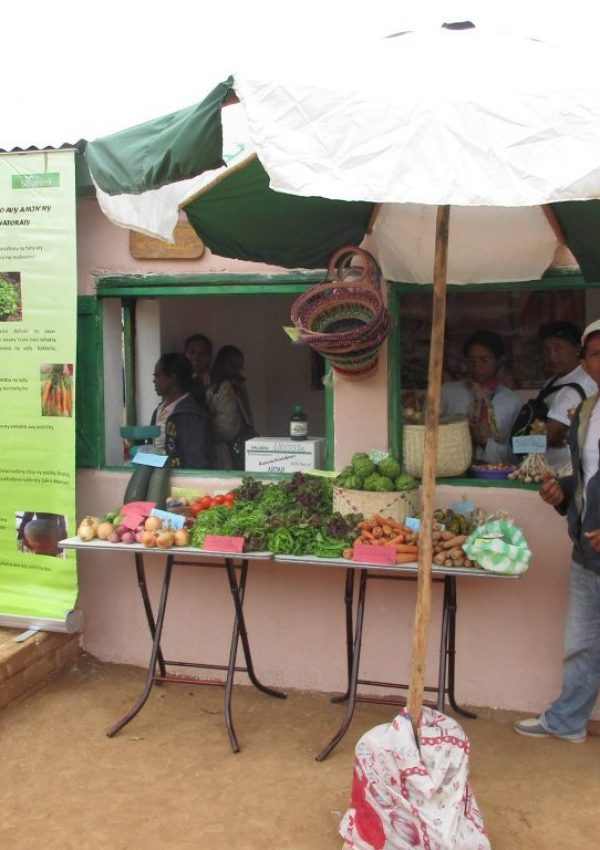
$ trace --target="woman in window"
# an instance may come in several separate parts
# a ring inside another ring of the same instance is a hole
[[[469,336],[464,345],[463,352],[466,364],[466,377],[462,380],[444,384],[442,388],[441,416],[460,415],[468,416],[474,451],[474,459],[479,462],[494,463],[510,461],[513,457],[510,442],[511,427],[522,406],[522,401],[517,394],[502,384],[498,376],[504,353],[504,344],[500,335],[492,331],[478,330]]]
[[[161,356],[156,364],[154,372],[154,384],[157,394],[162,397],[162,401],[153,413],[151,424],[161,427],[161,433],[155,440],[155,446],[161,451],[169,455],[171,467],[195,469],[205,469],[210,467],[209,432],[207,413],[197,402],[191,393],[192,381],[192,367],[190,361],[181,353],[169,353]]]
[[[250,405],[243,373],[244,359],[242,352],[233,345],[225,345],[217,352],[211,371],[211,382],[207,392],[207,400],[210,413],[211,429],[213,441],[214,467],[218,469],[244,469],[244,447],[245,441],[255,435]]]
[[[213,353],[213,345],[209,338],[204,334],[198,333],[186,338],[184,345],[184,353],[191,363],[193,372],[193,379],[191,391],[195,398],[201,406],[206,407],[206,390],[210,383],[210,369]]]

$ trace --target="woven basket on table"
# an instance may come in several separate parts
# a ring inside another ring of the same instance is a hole
[[[438,447],[436,469],[436,477],[450,477],[463,475],[472,462],[472,444],[467,418],[457,416],[440,421],[438,432]],[[424,457],[425,425],[405,424],[403,428],[403,470],[413,476],[418,478],[422,477]]]
[[[384,517],[393,519],[398,522],[403,521],[406,517],[415,515],[419,510],[418,489],[403,491],[362,491],[333,486],[333,510],[342,514],[359,513],[368,519],[378,513]]]

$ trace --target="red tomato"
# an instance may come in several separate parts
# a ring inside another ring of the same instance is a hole
[[[235,497],[233,493],[227,493],[224,498],[224,504],[230,507],[232,507],[235,501]]]
[[[213,506],[214,503],[210,496],[205,496],[199,500],[199,504],[201,505],[203,510],[207,509]]]
[[[217,505],[221,505],[225,503],[225,496],[221,495],[218,495],[214,497],[214,504]]]
[[[201,503],[202,502],[195,502],[190,506],[190,510],[193,516],[195,517],[199,513],[206,509],[205,508]]]

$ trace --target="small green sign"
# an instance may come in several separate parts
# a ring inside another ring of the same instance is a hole
[[[28,189],[51,188],[60,187],[60,173],[56,172],[49,172],[49,173],[15,174],[11,176],[12,189]]]

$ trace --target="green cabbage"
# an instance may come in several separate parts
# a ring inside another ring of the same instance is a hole
[[[361,477],[365,478],[373,473],[375,469],[375,465],[366,453],[355,453],[352,458],[351,466],[353,473]]]
[[[380,461],[377,465],[377,471],[383,476],[393,479],[397,478],[401,473],[401,467],[398,461],[394,457],[389,456]]]

